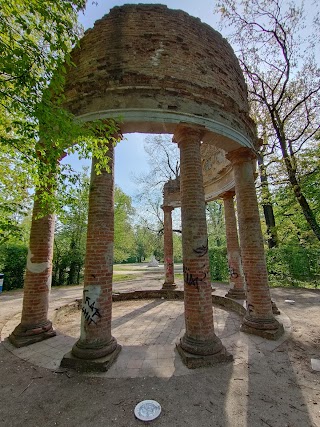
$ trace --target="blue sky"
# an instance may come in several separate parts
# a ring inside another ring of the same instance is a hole
[[[116,147],[115,154],[115,182],[127,195],[134,196],[136,193],[136,187],[132,179],[133,174],[138,175],[148,170],[146,155],[144,151],[144,142],[146,135],[140,134],[127,134],[122,142]],[[79,19],[85,30],[93,26],[95,21],[108,13],[112,7],[129,3],[133,4],[142,3],[146,4],[151,3],[159,3],[167,5],[170,9],[181,9],[193,16],[198,17],[203,21],[216,28],[217,28],[217,20],[213,14],[214,0],[182,0],[152,1],[154,2],[140,0],[118,1],[98,0],[98,5],[92,4],[92,0],[88,0],[86,12],[79,15]],[[68,160],[76,169],[81,169],[81,165],[90,165],[90,160],[83,160],[79,161],[76,156],[71,156]]]

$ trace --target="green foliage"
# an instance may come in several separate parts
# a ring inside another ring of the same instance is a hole
[[[174,262],[177,263],[181,263],[182,261],[182,237],[180,233],[173,233],[173,246]]]
[[[25,234],[24,223],[24,219],[30,210],[30,192],[28,191],[30,187],[30,180],[19,155],[15,150],[5,149],[0,154],[0,236],[0,246],[13,239],[23,239]]]
[[[19,0],[0,0],[0,49],[1,53],[0,74],[0,142],[2,150],[18,153],[35,187],[42,190],[38,193],[44,213],[58,209],[54,195],[55,190],[64,192],[64,175],[68,170],[57,166],[67,147],[71,153],[78,149],[80,156],[87,157],[91,155],[97,159],[96,170],[108,169],[108,142],[116,143],[119,139],[116,135],[118,130],[115,121],[82,123],[62,108],[64,100],[63,91],[66,68],[74,66],[70,60],[70,51],[77,43],[83,31],[78,22],[78,12],[84,9],[86,2],[82,0],[57,0],[53,2],[46,2],[38,0],[23,1]]]
[[[227,252],[226,247],[213,247],[209,249],[210,277],[212,281],[227,281],[229,275],[228,271]]]
[[[134,257],[135,257],[137,262],[141,262],[145,260],[154,255],[158,258],[161,250],[161,239],[158,233],[150,229],[146,226],[141,225],[137,225],[135,229]]]
[[[68,197],[60,201],[64,206],[58,217],[54,245],[53,272],[52,285],[79,284],[81,279],[81,274],[84,263],[88,205],[89,188],[90,182],[87,168],[83,172],[77,175],[77,180],[74,176],[73,184],[65,182]]]
[[[283,185],[276,190],[274,188],[274,212],[276,217],[278,238],[280,247],[294,246],[319,249],[319,243],[314,234],[307,224],[296,200],[290,188],[287,185]],[[316,208],[317,204],[317,191],[315,191],[317,187],[317,182],[314,180],[312,185],[314,194],[313,199],[310,196],[310,201]],[[320,219],[320,211],[315,210],[318,219]],[[310,185],[310,195],[313,193]],[[307,177],[311,180],[311,176]]]
[[[215,247],[226,246],[226,236],[225,229],[224,216],[223,201],[212,201],[206,204],[206,212],[208,232],[209,247]]]
[[[39,138],[39,120],[47,124],[51,121],[55,123],[55,115],[60,113],[51,100],[51,96],[61,92],[63,84],[64,62],[70,63],[69,52],[79,38],[82,31],[77,22],[77,12],[86,6],[83,0],[44,2],[37,0],[31,0],[27,2],[19,0],[0,0],[0,49],[2,54],[0,69],[0,102],[1,108],[0,113],[6,122],[6,128],[2,129],[1,140],[5,145],[14,146],[27,157],[34,157],[34,145]],[[51,82],[50,93],[48,88]]]
[[[267,265],[270,283],[274,285],[295,286],[304,286],[311,282],[315,286],[319,286],[320,272],[320,265],[319,261],[320,257],[320,249],[309,249],[301,247],[287,246],[279,248],[274,248],[267,251]]]
[[[55,235],[55,240],[53,264],[53,285],[66,285],[79,284],[82,279],[82,274],[85,258],[88,206],[90,182],[87,168],[81,173],[74,176],[72,183],[65,182],[66,190],[68,197],[63,196],[61,202],[64,206],[58,217],[57,227]],[[131,223],[134,210],[131,203],[131,198],[124,193],[120,188],[116,187],[114,201],[115,205],[114,212],[115,233],[114,238],[114,258],[115,262],[120,262],[127,259],[132,254],[134,243],[134,233]]]
[[[24,244],[10,243],[0,247],[0,270],[4,275],[4,283],[3,290],[10,290],[19,288],[23,288],[24,280],[24,275],[26,266],[27,254],[27,248]]]
[[[129,258],[133,251],[134,243],[134,233],[132,225],[132,218],[134,211],[132,204],[131,198],[123,192],[120,188],[116,186],[115,189],[115,197],[114,220],[115,218],[114,227],[114,262],[121,262]]]

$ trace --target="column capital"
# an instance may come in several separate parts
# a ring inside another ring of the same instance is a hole
[[[162,205],[161,208],[164,212],[170,212],[174,210],[174,207],[166,205]]]
[[[251,162],[253,160],[257,157],[253,150],[245,147],[240,148],[227,153],[226,156],[227,160],[229,160],[233,165],[247,162]]]
[[[202,126],[195,125],[184,123],[180,123],[175,129],[172,141],[176,143],[181,144],[182,142],[186,142],[190,143],[195,142],[200,142],[205,132],[205,128]]]
[[[220,197],[223,199],[230,199],[234,197],[235,196],[235,192],[234,190],[231,190],[227,191],[221,194]]]

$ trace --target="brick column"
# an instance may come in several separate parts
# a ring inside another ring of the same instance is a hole
[[[9,337],[10,342],[17,347],[25,346],[51,337],[56,335],[52,328],[52,323],[48,318],[49,295],[51,286],[52,264],[55,216],[51,214],[38,218],[40,211],[39,197],[41,196],[40,190],[37,190],[34,203],[27,262],[24,286],[23,305],[21,322],[15,329]]]
[[[179,144],[180,152],[182,236],[184,274],[184,292],[186,332],[177,347],[184,363],[190,368],[211,365],[220,361],[231,360],[232,356],[227,353],[219,338],[214,334],[212,298],[211,284],[209,274],[208,242],[203,183],[200,147],[202,129],[179,125],[174,135],[174,140]]]
[[[269,339],[277,339],[283,332],[283,327],[273,316],[267,273],[260,219],[254,180],[254,173],[252,161],[256,156],[250,149],[244,148],[240,148],[227,154],[226,158],[232,162],[234,172],[239,228],[240,240],[242,263],[246,281],[247,289],[247,312],[244,318],[241,329],[242,331],[262,336]]]
[[[246,299],[245,287],[245,283],[242,269],[240,251],[238,238],[236,218],[234,206],[234,191],[229,191],[222,194],[224,205],[224,209],[226,232],[226,237],[228,257],[229,275],[229,283],[231,288],[226,295],[226,297],[237,299]]]
[[[164,255],[165,277],[165,281],[162,288],[165,289],[173,289],[177,286],[174,283],[174,270],[173,247],[173,242],[172,219],[172,212],[174,208],[169,206],[162,206],[164,213]]]
[[[114,233],[114,147],[110,142],[108,154],[110,158],[110,173],[103,169],[98,176],[95,171],[95,159],[93,159],[92,166],[89,200],[88,223],[85,265],[84,286],[82,304],[81,331],[80,338],[72,348],[72,352],[64,356],[61,365],[65,367],[71,367],[83,370],[98,370],[103,371],[107,370],[117,357],[121,348],[117,343],[116,339],[111,335],[112,297],[113,255]]]

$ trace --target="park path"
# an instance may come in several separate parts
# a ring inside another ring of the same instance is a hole
[[[181,426],[200,427],[320,427],[320,373],[311,370],[310,358],[320,358],[320,292],[316,290],[278,288],[272,290],[272,295],[280,309],[290,318],[292,325],[291,335],[273,350],[255,346],[241,358],[242,340],[251,339],[241,333],[241,339],[233,349],[236,359],[234,363],[197,370],[185,375],[176,375],[164,377],[155,376],[91,377],[73,372],[57,373],[24,360],[7,351],[1,342],[0,347],[0,376],[2,395],[0,410],[0,426],[11,427],[63,426],[67,427],[94,426],[138,427],[142,424],[133,417],[133,407],[141,400],[151,398],[159,401],[162,406],[162,415],[153,425],[161,427]],[[0,294],[0,329],[21,311],[22,291]],[[50,311],[65,305],[81,297],[82,287],[54,288],[51,295]],[[147,273],[148,277],[114,285],[117,291],[149,288],[158,289],[161,284],[160,275]],[[129,319],[128,312],[124,311],[116,320],[122,328],[123,321]],[[217,293],[222,294],[227,291],[227,285],[214,284]],[[152,305],[151,309],[158,314],[157,305]],[[287,299],[296,301],[292,304],[286,303]],[[166,308],[166,317],[171,310]]]

